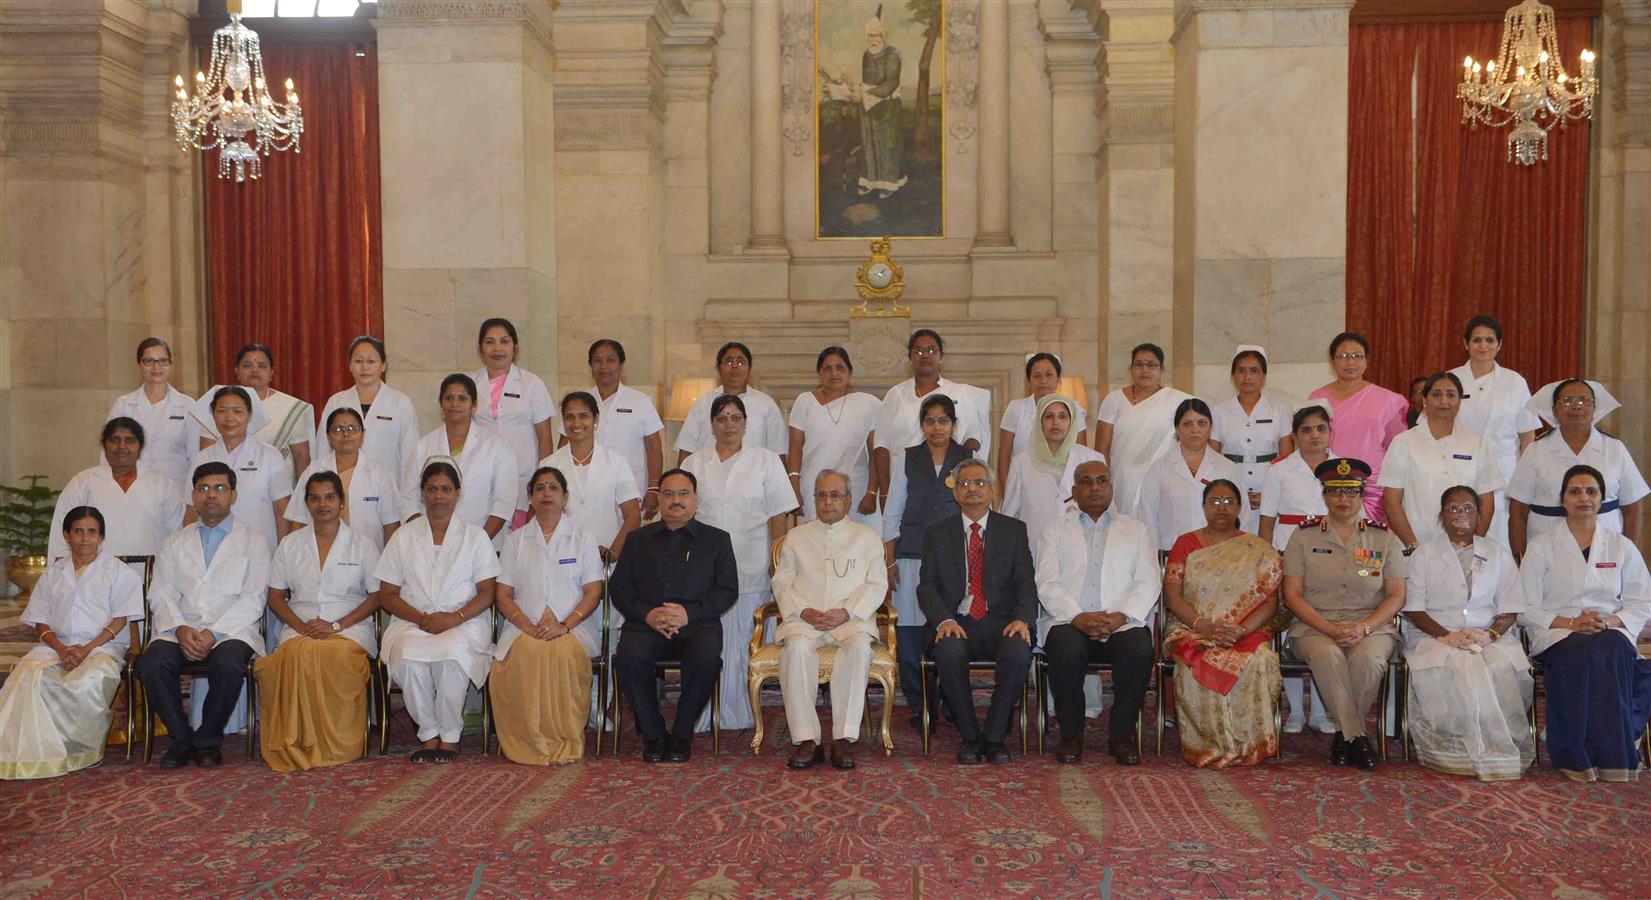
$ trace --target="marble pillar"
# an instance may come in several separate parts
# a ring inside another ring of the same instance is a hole
[[[978,248],[1010,247],[1013,243],[1010,233],[1009,48],[1010,7],[1006,0],[985,0],[979,7],[979,167],[977,171],[977,207],[978,223],[975,243]]]
[[[782,4],[777,0],[756,0],[751,7],[751,235],[747,250],[784,254],[783,218],[784,198],[782,175],[781,79],[782,75],[780,40]]]
[[[1175,35],[1173,323],[1170,356],[1176,386],[1213,398],[1230,392],[1229,365],[1235,344],[1252,342],[1269,348],[1269,391],[1288,403],[1298,401],[1328,378],[1321,347],[1345,322],[1348,15],[1352,0],[1180,0]]]
[[[382,0],[375,23],[378,33],[386,342],[392,383],[410,394],[426,430],[438,424],[436,389],[445,374],[479,369],[475,329],[489,315],[511,318],[521,338],[520,363],[554,386],[557,364],[556,176],[550,0],[524,0],[518,3],[426,3],[421,0]]]
[[[135,347],[146,335],[162,336],[174,346],[174,382],[185,391],[199,391],[203,368],[198,220],[199,154],[179,152],[167,116],[172,74],[195,69],[187,49],[189,4],[63,3],[30,0],[0,5],[0,38],[6,63],[0,69],[0,317],[0,481],[11,483],[26,474],[43,474],[55,488],[99,458],[96,437],[113,398],[136,387]]]
[[[1607,0],[1603,22],[1601,97],[1596,106],[1596,131],[1589,247],[1591,251],[1583,372],[1606,383],[1623,407],[1601,425],[1624,440],[1643,472],[1651,463],[1651,360],[1646,345],[1651,331],[1651,0]],[[1642,524],[1642,547],[1651,547],[1651,538]]]

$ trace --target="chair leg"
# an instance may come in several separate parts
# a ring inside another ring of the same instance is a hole
[[[244,754],[250,761],[255,751],[258,716],[256,685],[250,662],[245,677],[245,692],[247,700],[246,720],[244,731]]]
[[[920,680],[922,708],[919,713],[919,719],[922,753],[927,756],[930,752],[930,705],[928,685],[928,677],[926,667],[920,664]]]
[[[616,685],[613,697],[614,719],[614,734],[612,742],[612,755],[617,759],[621,752],[621,742],[622,728],[620,723],[622,719],[622,709],[623,695]]]
[[[754,678],[748,678],[748,688],[749,698],[754,720],[754,734],[750,746],[754,755],[761,755],[761,745],[764,735],[764,720],[761,712],[760,701],[760,693],[762,681]]]
[[[1045,744],[1049,725],[1047,712],[1048,694],[1047,676],[1042,662],[1034,664],[1033,675],[1037,707],[1038,739],[1038,749],[1040,756],[1045,752]]]
[[[1387,701],[1391,690],[1392,670],[1390,666],[1386,679],[1383,679],[1378,695],[1379,722],[1378,731],[1378,756],[1385,763],[1388,759],[1387,724],[1386,719]]]
[[[720,751],[720,714],[721,698],[720,677],[713,691],[713,704],[711,721],[712,755],[718,755]]]
[[[881,738],[885,751],[886,756],[892,755],[893,746],[892,731],[892,717],[895,690],[894,681],[898,678],[897,674],[893,680],[882,682],[882,692],[883,696],[881,714]]]
[[[594,756],[601,756],[605,728],[609,725],[607,695],[609,665],[603,659],[597,685],[598,697],[598,716],[595,740]]]
[[[1158,688],[1155,692],[1155,712],[1156,756],[1163,757],[1164,718],[1165,711],[1164,704],[1164,684],[1165,680],[1163,668],[1154,664],[1154,674]]]
[[[130,665],[127,665],[127,693],[125,758],[128,763],[132,760],[133,746],[136,742],[135,725],[135,711],[138,700],[137,694],[138,690],[137,681]]]

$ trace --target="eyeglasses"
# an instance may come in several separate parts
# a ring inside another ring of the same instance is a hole
[[[1162,368],[1162,364],[1153,360],[1136,360],[1131,363],[1131,369],[1153,370]]]
[[[954,420],[946,416],[935,416],[931,417],[926,417],[921,420],[921,424],[925,427],[933,426],[940,427],[951,425]]]
[[[742,357],[727,357],[720,364],[732,368],[745,368],[750,366],[750,362]]]
[[[662,489],[660,492],[661,497],[667,499],[687,499],[694,494],[694,489],[686,489],[666,490]]]
[[[227,483],[213,483],[211,484],[196,484],[193,489],[195,493],[204,494],[223,494],[233,489]]]
[[[140,365],[144,367],[153,368],[166,367],[172,364],[171,358],[144,358],[140,360]]]
[[[1595,400],[1590,397],[1566,397],[1558,400],[1558,405],[1566,407],[1578,408],[1585,407],[1590,407],[1595,405]]]
[[[939,347],[929,346],[920,346],[912,348],[911,353],[920,356],[928,357],[937,355],[942,352]]]
[[[1361,352],[1357,353],[1344,353],[1337,353],[1333,358],[1339,361],[1361,361],[1366,359],[1366,354]]]
[[[1323,490],[1325,494],[1330,496],[1351,497],[1357,497],[1362,495],[1364,489],[1353,487],[1334,487]]]
[[[343,436],[355,434],[364,431],[364,426],[349,424],[334,426],[329,429],[331,433]]]
[[[1237,502],[1234,498],[1222,497],[1211,497],[1204,501],[1205,505],[1221,508],[1235,506]]]
[[[985,488],[990,482],[986,479],[974,478],[976,479],[963,479],[958,482],[959,486],[967,488]]]
[[[834,491],[830,492],[815,492],[814,496],[817,502],[840,502],[850,499],[851,495],[847,493]]]
[[[1475,504],[1464,503],[1462,504],[1454,504],[1443,507],[1443,511],[1447,514],[1453,515],[1464,514],[1472,514],[1478,512],[1478,508]]]

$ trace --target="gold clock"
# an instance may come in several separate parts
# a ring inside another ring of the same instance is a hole
[[[856,274],[856,288],[862,303],[851,310],[851,316],[857,318],[888,317],[910,317],[910,309],[898,304],[904,290],[902,267],[889,255],[892,239],[884,237],[871,241],[871,254],[859,267]]]

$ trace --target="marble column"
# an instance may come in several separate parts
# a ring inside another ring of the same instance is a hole
[[[1177,386],[1214,398],[1230,391],[1229,364],[1236,343],[1255,343],[1269,348],[1269,391],[1288,403],[1298,401],[1327,377],[1321,347],[1344,325],[1349,0],[1182,0],[1176,4],[1174,140],[1174,318],[1171,361]]]
[[[751,7],[751,127],[752,131],[751,168],[751,237],[746,249],[762,252],[784,253],[786,247],[783,234],[783,158],[780,25],[782,4],[777,0],[755,0]]]
[[[426,429],[437,424],[436,390],[442,376],[477,369],[476,328],[486,316],[503,316],[515,322],[522,342],[520,364],[553,382],[556,369],[557,284],[555,218],[554,108],[550,0],[524,0],[518,3],[427,3],[422,0],[381,0],[375,24],[378,31],[385,327],[391,380],[411,395]]]
[[[979,18],[979,165],[977,171],[978,228],[975,241],[977,247],[1011,247],[1009,194],[1010,184],[1009,150],[1009,4],[1003,0],[985,0],[981,3]]]
[[[200,157],[178,151],[167,115],[172,74],[195,69],[188,51],[188,11],[183,4],[60,3],[35,0],[0,4],[0,39],[6,64],[0,68],[0,412],[0,478],[8,484],[27,474],[41,474],[60,489],[74,472],[97,462],[96,436],[112,399],[136,385],[135,346],[150,333],[166,338],[174,347],[174,382],[183,390],[199,390],[202,373],[197,205]]]
[[[1651,332],[1651,0],[1607,0],[1604,17],[1600,99],[1596,106],[1596,154],[1592,172],[1595,188],[1591,213],[1589,297],[1585,330],[1584,373],[1607,384],[1623,407],[1601,424],[1624,440],[1643,471],[1651,464],[1651,364],[1646,338]],[[1651,547],[1651,536],[1642,525],[1642,547]],[[1564,52],[1572,57],[1578,48],[1566,48]]]

